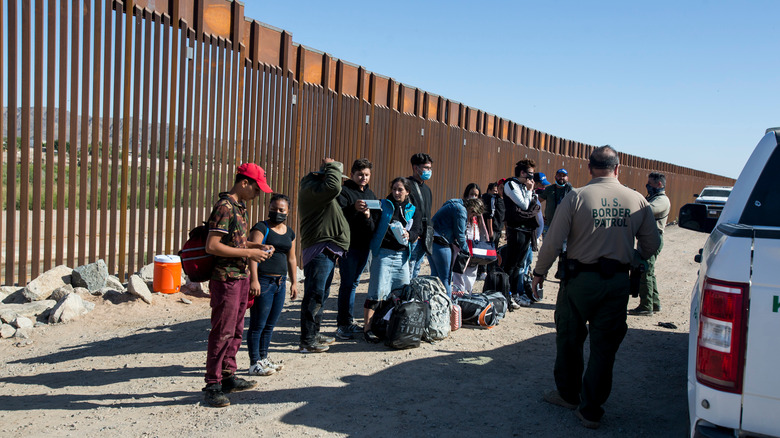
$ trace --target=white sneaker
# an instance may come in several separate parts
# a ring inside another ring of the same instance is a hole
[[[532,302],[527,296],[523,295],[521,295],[518,299],[518,304],[522,307],[531,307],[532,303]]]
[[[277,372],[281,371],[284,367],[284,363],[282,361],[276,362],[273,361],[267,358],[266,359],[267,363]]]
[[[249,370],[249,375],[263,376],[267,376],[275,374],[276,370],[272,365],[267,358],[266,359],[262,359],[251,366]]]
[[[516,310],[520,308],[521,307],[514,299],[510,299],[509,301],[511,309],[514,310]]]

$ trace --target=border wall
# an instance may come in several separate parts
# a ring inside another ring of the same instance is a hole
[[[556,168],[567,167],[574,187],[588,182],[587,158],[593,146],[549,134],[416,88],[293,42],[292,34],[244,16],[243,3],[223,0],[113,1],[91,0],[6,0],[0,13],[0,99],[8,108],[0,120],[5,139],[2,161],[6,177],[0,196],[5,207],[0,225],[0,284],[24,284],[55,265],[77,266],[104,258],[111,273],[123,278],[153,260],[153,255],[175,253],[186,239],[187,231],[206,218],[218,192],[230,188],[237,164],[252,160],[266,169],[270,187],[292,198],[290,224],[296,225],[297,181],[328,155],[344,163],[347,170],[355,158],[366,157],[374,163],[371,186],[379,197],[387,193],[390,179],[411,174],[409,157],[416,152],[428,152],[435,160],[431,183],[435,206],[460,195],[467,182],[476,182],[482,186],[512,173],[514,162],[527,156],[537,161],[537,170],[552,176]],[[621,153],[621,182],[642,192],[650,170],[666,173],[674,220],[677,211],[707,184],[734,184],[732,179],[676,165]],[[249,204],[252,222],[264,217],[267,195]]]

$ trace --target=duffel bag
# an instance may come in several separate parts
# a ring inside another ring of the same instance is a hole
[[[493,305],[488,298],[481,294],[469,294],[458,298],[456,303],[462,308],[462,321],[464,325],[473,325],[488,328],[492,328],[499,322],[495,312]]]

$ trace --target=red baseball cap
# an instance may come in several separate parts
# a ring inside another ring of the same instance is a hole
[[[263,192],[268,193],[273,193],[272,189],[268,185],[266,179],[266,172],[259,166],[253,163],[244,163],[238,167],[237,172],[238,175],[243,175],[255,180],[255,181]]]

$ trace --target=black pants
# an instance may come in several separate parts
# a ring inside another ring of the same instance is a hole
[[[529,247],[531,243],[532,232],[514,228],[507,227],[506,234],[507,245],[504,252],[503,265],[504,270],[509,276],[512,295],[525,293],[522,287],[521,271]]]
[[[629,295],[629,273],[616,273],[611,279],[602,279],[600,273],[588,272],[582,272],[565,281],[558,294],[555,313],[557,355],[554,370],[555,381],[559,392],[566,401],[580,405],[581,412],[585,418],[598,422],[605,412],[601,407],[606,401],[611,391],[613,370],[616,353],[627,331],[626,312]],[[587,369],[584,369],[583,344],[590,334],[590,353]]]

